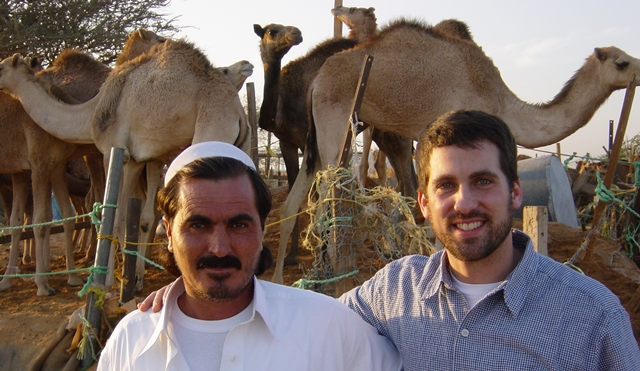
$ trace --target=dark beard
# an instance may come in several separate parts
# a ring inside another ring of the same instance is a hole
[[[497,221],[497,224],[492,224],[495,220],[488,215],[477,210],[463,216],[468,218],[475,217],[480,217],[484,219],[486,224],[491,224],[489,232],[481,239],[469,239],[461,242],[455,241],[450,233],[439,233],[439,231],[435,231],[436,235],[446,249],[448,254],[461,261],[468,262],[473,262],[481,260],[491,255],[511,233],[512,223],[512,219],[508,217],[501,221]],[[447,218],[447,228],[452,228],[449,220],[461,217],[460,213]],[[508,202],[507,209],[508,213],[505,215],[509,216],[513,214],[513,206]]]

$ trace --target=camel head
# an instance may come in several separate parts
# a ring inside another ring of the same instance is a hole
[[[242,87],[247,78],[252,75],[254,66],[250,62],[243,60],[226,67],[220,67],[220,70],[229,78],[232,83],[239,91]]]
[[[7,90],[11,90],[17,86],[25,77],[29,78],[33,78],[34,72],[31,67],[31,61],[25,59],[19,54],[17,53],[12,56],[5,59],[0,63],[0,89]]]
[[[593,58],[597,65],[597,73],[601,84],[603,84],[603,88],[608,89],[612,92],[615,90],[626,88],[630,81],[633,74],[636,74],[636,85],[640,85],[640,59],[633,57],[616,47],[612,46],[609,47],[595,48],[594,54],[589,58]]]
[[[377,20],[375,14],[375,8],[371,7],[367,8],[347,7],[339,6],[332,9],[331,13],[348,27],[351,29],[360,25],[372,23],[374,27],[373,32],[375,32],[376,24]]]
[[[116,65],[120,65],[127,61],[143,54],[148,53],[155,47],[164,43],[167,39],[164,37],[160,36],[153,32],[141,28],[131,33],[124,45],[122,53],[118,57],[116,61]]]
[[[270,24],[265,26],[264,28],[257,24],[254,24],[254,32],[261,38],[260,45],[260,51],[263,62],[274,60],[281,60],[284,55],[294,46],[300,44],[303,40],[301,31],[297,27],[291,26],[284,26],[280,24]]]

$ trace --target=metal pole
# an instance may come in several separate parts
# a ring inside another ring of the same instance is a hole
[[[104,205],[116,205],[118,200],[118,196],[123,165],[124,149],[120,148],[112,148],[110,158],[105,194]],[[96,294],[90,291],[87,295],[86,305],[85,310],[86,318],[92,328],[89,332],[89,351],[95,350],[97,353],[97,341],[96,336],[100,335],[102,312],[95,306],[97,299]],[[112,234],[116,210],[114,207],[105,207],[102,211],[102,218],[99,232],[101,236],[109,236]],[[94,267],[107,267],[111,245],[111,240],[103,237],[98,245]],[[106,274],[95,272],[94,270],[92,286],[105,291]],[[90,357],[85,357],[82,362],[83,369],[93,364],[93,353]]]

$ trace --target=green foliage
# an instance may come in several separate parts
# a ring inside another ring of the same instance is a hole
[[[157,11],[169,4],[170,0],[5,0],[0,3],[0,58],[3,59],[16,53],[39,56],[45,65],[50,63],[64,48],[77,47],[94,54],[99,59],[108,64],[115,60],[129,34],[139,28],[145,28],[158,33],[174,32],[178,29],[172,25],[173,19],[166,19],[167,15]]]

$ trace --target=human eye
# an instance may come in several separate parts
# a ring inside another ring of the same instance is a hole
[[[483,178],[478,180],[477,184],[482,187],[488,186],[494,183],[493,182],[491,179]]]

